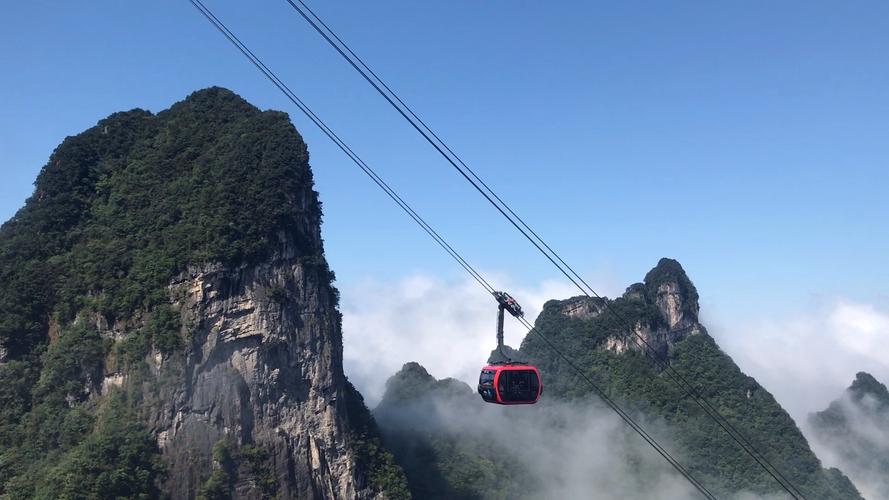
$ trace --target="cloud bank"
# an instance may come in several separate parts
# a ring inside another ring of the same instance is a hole
[[[873,500],[889,500],[889,476],[886,471],[889,467],[889,411],[869,394],[855,402],[848,392],[835,402],[835,408],[845,421],[841,429],[831,428],[829,421],[824,428],[818,429],[812,421],[808,422],[813,438],[811,442],[814,449],[826,464],[838,467],[846,473],[859,489],[865,498]]]
[[[447,282],[425,275],[413,275],[392,283],[367,281],[341,289],[344,338],[344,366],[347,374],[372,407],[382,396],[386,380],[409,361],[416,361],[440,377],[453,377],[471,384],[476,383],[479,371],[496,345],[496,301],[473,281]],[[507,289],[522,305],[527,319],[533,322],[546,300],[577,295],[577,290],[562,282],[546,281],[534,287],[511,286]],[[508,317],[505,326],[505,343],[517,348],[527,332],[517,321]],[[491,282],[509,284],[509,279],[496,279]]]
[[[444,450],[456,450],[457,457],[466,450],[472,456],[479,445],[494,457],[510,457],[498,465],[509,467],[513,480],[518,482],[522,498],[583,499],[604,500],[657,498],[667,500],[695,498],[697,494],[693,487],[670,467],[648,444],[630,431],[616,415],[596,402],[573,403],[552,401],[545,405],[506,407],[483,403],[468,386],[459,391],[432,391],[429,396],[408,402],[390,403],[377,412],[377,418],[383,429],[408,442],[415,432],[421,443],[432,435]],[[649,432],[656,435],[663,446],[677,452],[669,442],[669,433],[663,425],[637,417]]]
[[[372,407],[381,398],[386,380],[407,361],[417,361],[439,377],[452,377],[473,384],[480,368],[495,345],[496,304],[473,280],[447,282],[426,274],[415,274],[393,282],[368,280],[341,288],[344,320],[344,362],[346,371]],[[738,322],[712,315],[704,306],[702,321],[720,345],[739,365],[743,371],[756,378],[802,425],[810,412],[822,410],[845,390],[858,371],[868,371],[880,380],[889,383],[889,307],[837,298],[822,304],[817,304],[807,311],[791,311],[780,317],[760,316]],[[526,311],[526,318],[533,322],[547,300],[568,298],[579,293],[569,283],[558,281],[546,281],[530,287],[517,285],[507,277],[497,275],[494,283],[502,283],[517,299]],[[505,339],[507,344],[518,347],[527,332],[515,321],[507,317]],[[593,282],[593,286],[613,296],[623,292],[616,284]]]
[[[860,371],[866,371],[885,383],[889,380],[889,311],[876,305],[836,298],[824,304],[818,304],[809,311],[792,313],[778,318],[761,317],[740,323],[731,324],[719,318],[707,318],[703,321],[722,348],[738,363],[742,370],[754,377],[769,390],[801,425],[809,413],[822,410],[833,400],[839,397]]]
[[[496,303],[474,281],[446,282],[428,275],[416,274],[394,282],[366,281],[342,288],[342,309],[344,317],[344,361],[346,372],[365,397],[371,409],[378,403],[385,389],[385,381],[408,361],[418,361],[438,378],[453,377],[474,386],[480,369],[495,344]],[[793,416],[827,466],[851,469],[815,439],[807,424],[807,414],[824,409],[844,392],[858,371],[867,371],[883,382],[889,381],[889,309],[877,305],[836,298],[803,311],[792,311],[778,317],[760,316],[737,322],[710,315],[705,306],[702,321],[720,345],[746,373],[756,378]],[[498,278],[524,307],[528,319],[534,321],[546,300],[577,296],[577,290],[564,282],[550,281],[530,287],[517,286],[508,279]],[[527,332],[516,322],[508,318],[506,326],[506,343],[518,347]],[[604,424],[600,417],[589,423],[590,435],[600,435]],[[623,290],[613,285],[594,283],[594,287],[605,290],[612,296]],[[571,413],[571,419],[579,425],[578,414],[593,418],[587,412]],[[564,442],[559,446],[570,447],[572,443]],[[572,474],[567,468],[561,474]]]

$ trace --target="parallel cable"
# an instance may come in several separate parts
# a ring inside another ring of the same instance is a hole
[[[494,288],[418,214],[337,135],[270,69],[200,0],[188,0],[192,5],[222,34],[268,79],[326,135],[407,214],[489,293],[493,292]],[[709,499],[717,498],[680,463],[602,390],[575,364],[556,347],[551,341],[522,318],[522,324],[542,338],[552,350],[563,359],[588,382],[610,408],[614,411],[638,434],[647,442],[705,497]]]
[[[636,337],[634,341],[657,365],[675,383],[749,455],[786,491],[796,499],[805,498],[795,485],[788,479],[730,422],[692,385],[670,365],[661,361],[653,347],[606,301],[569,265],[518,215],[396,94],[303,0],[284,0],[295,10],[369,83],[414,127],[441,155],[570,281],[585,295],[590,298],[595,297],[603,301],[607,309],[625,325],[628,331]]]
[[[189,0],[222,34],[294,104],[317,126],[379,187],[410,217],[488,292],[493,292],[494,288],[458,253],[408,204],[331,129],[281,80],[232,32],[199,0]]]
[[[518,321],[528,329],[529,334],[533,333],[543,340],[550,349],[556,353],[592,387],[599,397],[629,425],[635,431],[671,464],[675,468],[681,472],[685,478],[691,482],[701,494],[708,498],[716,498],[713,494],[686,470],[680,463],[634,420],[601,388],[575,363],[558,349],[549,338],[541,333],[537,328],[533,326],[523,317],[518,317]]]

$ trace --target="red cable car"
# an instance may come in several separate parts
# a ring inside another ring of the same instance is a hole
[[[479,380],[478,391],[485,402],[508,405],[525,404],[535,404],[542,393],[542,386],[537,368],[532,365],[511,363],[509,364],[495,364],[486,366],[482,369]]]
[[[539,372],[533,365],[521,362],[514,362],[503,353],[503,332],[504,310],[516,317],[524,316],[521,308],[515,300],[508,294],[504,292],[492,292],[499,305],[497,331],[497,337],[498,351],[506,361],[488,364],[481,371],[478,387],[478,392],[485,402],[507,405],[532,404],[537,402],[543,390]]]

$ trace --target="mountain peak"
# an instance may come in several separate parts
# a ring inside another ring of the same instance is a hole
[[[690,280],[682,266],[677,260],[664,257],[659,260],[656,266],[647,273],[644,279],[645,285],[649,287],[654,287],[666,282],[688,282],[690,285]],[[690,287],[694,290],[693,286]]]
[[[404,364],[402,368],[388,379],[386,383],[386,389],[383,398],[383,402],[404,400],[416,398],[427,392],[436,382],[435,378],[420,364],[412,361]]]
[[[883,406],[889,406],[889,391],[885,385],[877,380],[870,374],[866,372],[858,372],[852,384],[848,389],[848,391],[856,401],[861,399],[866,396],[870,396],[874,398]]]
[[[694,285],[679,262],[674,259],[662,258],[655,267],[648,272],[644,279],[645,288],[649,296],[657,306],[667,323],[671,329],[682,328],[697,322],[699,309],[698,293]]]
[[[198,91],[156,115],[139,109],[114,114],[82,133],[64,139],[40,173],[33,193],[12,224],[0,226],[0,359],[16,369],[3,371],[2,401],[0,454],[16,457],[17,469],[3,468],[0,491],[15,498],[65,498],[92,492],[93,497],[195,498],[202,491],[215,498],[405,498],[404,478],[380,443],[371,415],[343,373],[341,318],[320,234],[321,213],[309,166],[306,145],[284,113],[257,109],[229,90],[215,87]],[[34,444],[27,429],[36,426],[55,427],[76,417],[76,430]],[[127,460],[80,460],[84,453],[97,457],[128,456]],[[78,481],[54,481],[55,473]]]
[[[434,381],[435,380],[422,365],[415,361],[411,361],[404,364],[400,371],[396,373],[396,376],[401,377],[412,377],[424,380]]]
[[[451,378],[438,380],[427,371],[423,366],[416,362],[408,362],[396,373],[389,378],[386,383],[386,389],[378,409],[385,411],[385,408],[406,401],[416,401],[432,395],[471,397],[474,391],[464,382]]]
[[[859,372],[843,396],[831,402],[826,409],[809,415],[809,422],[815,441],[833,456],[842,470],[848,471],[850,477],[861,490],[866,498],[889,498],[889,413],[889,390],[867,372]]]
[[[188,95],[184,100],[184,102],[210,102],[214,101],[223,102],[229,102],[231,101],[247,103],[243,98],[234,92],[226,88],[217,86],[212,86],[206,88],[197,90]]]
[[[224,126],[241,121],[255,118],[263,114],[263,112],[236,93],[223,87],[213,86],[193,92],[184,99],[176,103],[167,110],[159,113],[161,115],[168,113],[178,116],[181,125],[191,129],[195,126],[195,119],[202,125]],[[273,112],[272,114],[287,115],[279,112]]]

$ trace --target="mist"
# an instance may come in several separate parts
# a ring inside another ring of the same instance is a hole
[[[887,307],[836,297],[805,309],[730,321],[714,307],[702,307],[702,323],[744,372],[756,378],[794,418],[825,466],[835,466],[846,472],[868,498],[888,498],[874,493],[873,479],[818,440],[807,423],[808,414],[822,409],[843,393],[857,371],[868,371],[883,382],[889,381],[889,362],[884,346],[889,344],[889,313]],[[471,280],[447,282],[428,275],[418,274],[393,282],[367,281],[343,287],[344,341],[344,370],[372,408],[382,399],[386,380],[409,361],[417,361],[437,376],[455,378],[474,386],[480,369],[494,346],[495,306],[493,300]],[[626,425],[609,410],[592,404],[578,407],[555,402],[545,397],[534,408],[502,408],[484,404],[475,396],[471,404],[436,403],[434,414],[427,409],[422,418],[433,418],[453,434],[479,437],[483,430],[495,436],[497,444],[515,451],[506,435],[524,433],[541,461],[533,473],[536,482],[546,484],[547,498],[591,498],[622,498],[693,498],[697,494],[637,435],[628,435]],[[498,280],[519,300],[532,322],[548,299],[562,299],[576,295],[576,289],[560,281],[543,282],[531,287],[515,286],[507,276]],[[518,348],[526,332],[517,323],[506,321],[506,343]],[[593,282],[593,286],[613,297],[623,290],[614,283]],[[661,430],[668,441],[670,434],[659,421],[645,424]],[[505,422],[507,427],[488,429],[492,422]],[[737,498],[761,498],[739,492]],[[572,432],[555,432],[569,427]]]
[[[644,498],[683,499],[696,497],[695,489],[680,476],[647,444],[629,430],[624,423],[607,409],[592,403],[567,403],[545,400],[533,406],[501,406],[484,403],[465,385],[465,391],[447,396],[437,391],[433,397],[395,407],[381,408],[374,413],[382,428],[408,434],[437,434],[483,446],[506,458],[505,463],[521,469],[528,498],[579,499],[615,499]],[[651,422],[644,422],[646,429],[660,427]]]
[[[889,357],[886,350],[889,340],[889,304],[870,304],[837,297],[812,304],[809,310],[788,311],[777,317],[754,317],[742,322],[729,322],[702,309],[703,322],[722,348],[731,356],[744,372],[756,378],[758,382],[771,392],[802,428],[809,413],[825,409],[829,403],[841,395],[857,372],[866,371],[882,381],[889,381]]]
[[[386,380],[407,361],[417,361],[433,373],[473,384],[493,347],[496,309],[493,300],[472,280],[449,282],[424,274],[417,274],[392,282],[369,280],[341,288],[344,320],[344,361],[346,372],[372,407],[382,398]],[[738,321],[719,314],[719,308],[705,304],[701,312],[702,322],[720,345],[744,371],[771,392],[800,425],[809,413],[823,409],[841,394],[857,372],[866,371],[883,381],[889,381],[889,359],[885,348],[889,343],[889,304],[873,304],[835,297],[802,310],[789,310],[773,316],[765,315]],[[495,276],[493,282],[502,284],[522,304],[527,319],[533,322],[547,300],[568,298],[577,294],[577,290],[564,281],[545,281],[533,286],[518,286],[507,276]],[[527,331],[509,317],[505,325],[505,339],[507,344],[518,348]],[[590,283],[609,297],[622,293],[623,287],[609,280],[593,279]]]
[[[815,419],[811,418],[806,422],[807,434],[812,436],[811,445],[825,465],[839,468],[850,477],[865,498],[872,500],[889,500],[889,430],[889,410],[870,395],[866,395],[858,401],[853,400],[849,393],[845,393],[835,404],[845,419],[844,432],[839,432],[835,429],[823,429],[815,425]]]
[[[566,402],[543,398],[534,406],[503,406],[484,403],[469,386],[452,381],[447,389],[433,388],[426,396],[404,402],[384,400],[374,413],[385,435],[417,436],[445,436],[456,441],[494,451],[496,455],[508,457],[504,462],[520,469],[525,481],[524,498],[613,500],[655,498],[669,500],[700,498],[700,493],[609,408],[593,400]],[[671,442],[669,424],[635,415],[634,419],[680,462],[684,462],[682,450]],[[738,492],[728,497],[737,500],[774,500],[788,498],[782,495],[757,495],[747,492]]]
[[[344,339],[344,366],[347,374],[372,407],[382,398],[386,380],[409,361],[417,361],[434,373],[472,383],[496,344],[495,338],[497,307],[494,299],[470,279],[447,283],[432,276],[417,274],[394,282],[364,281],[341,289]],[[548,299],[574,296],[578,292],[568,284],[556,281],[544,281],[530,288],[511,284],[508,278],[494,276],[491,281],[507,288],[524,308],[526,318],[533,322]],[[527,332],[518,322],[509,317],[505,324],[505,343],[518,347]]]

